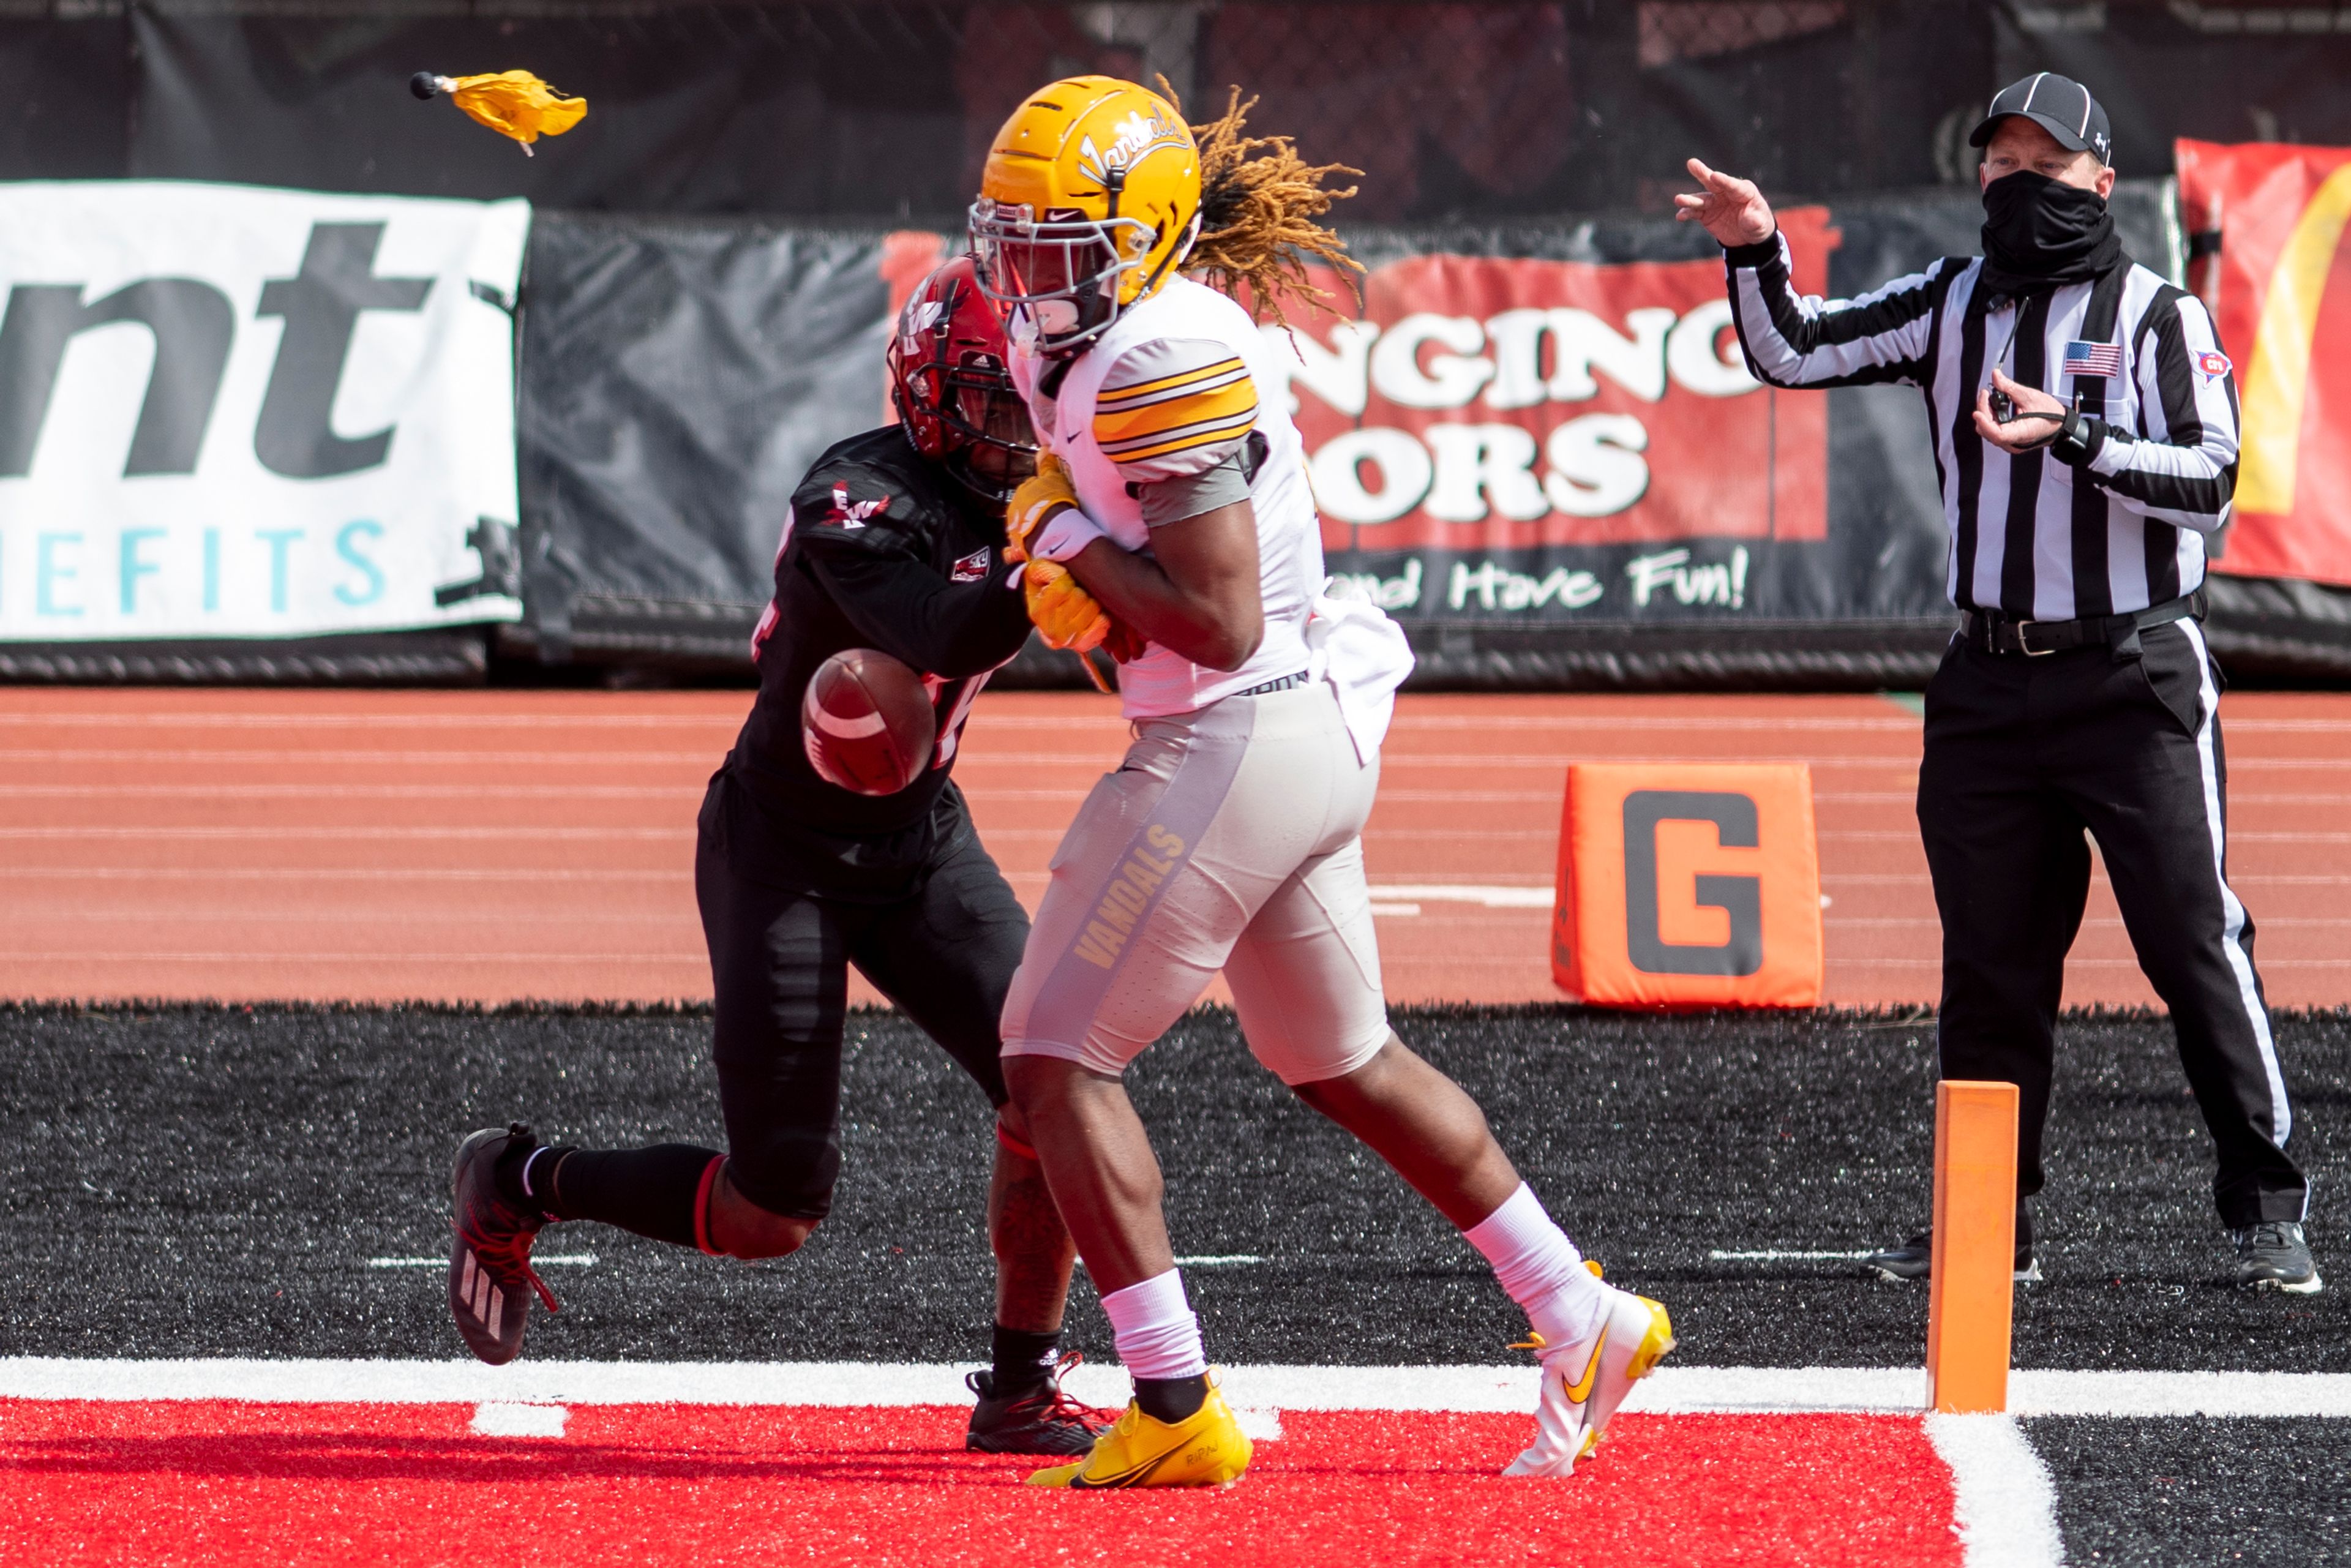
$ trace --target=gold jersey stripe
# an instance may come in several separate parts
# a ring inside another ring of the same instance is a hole
[[[1253,417],[1258,402],[1252,382],[1242,380],[1211,390],[1155,402],[1122,412],[1098,412],[1092,426],[1095,440],[1106,453],[1122,444],[1176,433],[1178,429],[1207,423],[1221,423],[1236,417]]]
[[[1131,448],[1186,436],[1201,430],[1222,430],[1237,424],[1245,426],[1254,423],[1257,405],[1252,402],[1245,406],[1220,410],[1207,417],[1176,423],[1159,423],[1147,428],[1131,430],[1112,440],[1105,440],[1097,433],[1097,444],[1106,455],[1115,455]]]
[[[1190,424],[1222,421],[1234,416],[1252,416],[1258,405],[1253,387],[1244,384],[1178,402],[1152,405],[1123,415],[1098,415],[1092,427],[1097,443],[1106,448],[1142,437],[1173,433]]]
[[[1166,389],[1146,396],[1124,397],[1113,400],[1097,400],[1096,415],[1120,416],[1131,414],[1139,410],[1172,402],[1185,402],[1237,386],[1253,391],[1254,382],[1245,369],[1217,378]]]
[[[1236,356],[1220,361],[1128,386],[1102,389],[1097,397],[1097,409],[1106,409],[1169,395],[1186,387],[1222,377],[1246,376],[1246,365]]]
[[[1105,446],[1104,454],[1117,463],[1131,464],[1231,440],[1246,433],[1254,423],[1254,409],[1246,415],[1210,425],[1193,426],[1138,443],[1125,444],[1114,451]]]

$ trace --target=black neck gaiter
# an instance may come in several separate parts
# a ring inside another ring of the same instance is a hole
[[[1983,286],[1990,295],[2014,298],[2096,277],[2125,259],[2107,204],[2094,192],[2029,172],[2018,172],[1992,182],[1982,193],[1987,219],[1981,229],[1984,257]]]

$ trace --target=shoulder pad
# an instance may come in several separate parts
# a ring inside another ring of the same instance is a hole
[[[1258,394],[1245,362],[1234,349],[1213,340],[1174,339],[1142,345],[1125,353],[1106,375],[1096,400],[1092,433],[1099,448],[1131,480],[1146,483],[1206,471],[1238,447],[1256,423]]]

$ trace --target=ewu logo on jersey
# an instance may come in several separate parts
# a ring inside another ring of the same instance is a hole
[[[826,522],[848,530],[862,530],[867,527],[870,519],[884,512],[890,504],[891,498],[886,493],[864,501],[852,500],[846,483],[836,483],[831,489],[832,510]]]

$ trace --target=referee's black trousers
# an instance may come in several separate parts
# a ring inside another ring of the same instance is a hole
[[[2092,868],[2085,831],[2095,838],[2140,967],[2171,1012],[2184,1071],[2218,1148],[2215,1200],[2227,1228],[2304,1217],[2307,1181],[2285,1152],[2292,1113],[2253,957],[2254,925],[2225,882],[2225,769],[2217,709],[2219,678],[2196,623],[2182,621],[2139,632],[2137,652],[2095,645],[2034,657],[1991,653],[1955,641],[1928,687],[1917,811],[1944,933],[1939,1057],[1944,1078],[2012,1082],[2020,1087],[2019,1199],[2038,1193],[2064,958],[2082,921]]]

